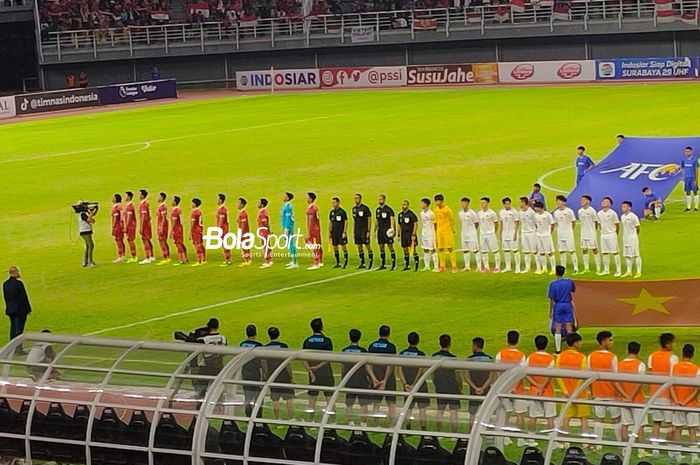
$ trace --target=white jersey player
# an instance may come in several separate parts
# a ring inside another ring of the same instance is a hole
[[[481,271],[481,256],[479,250],[479,242],[478,235],[479,219],[477,214],[474,210],[470,208],[470,199],[464,196],[461,200],[461,209],[458,213],[458,217],[461,225],[461,246],[464,258],[464,266],[463,271],[469,271],[471,261],[470,254],[474,252],[476,271]]]
[[[423,250],[424,267],[423,267],[422,271],[430,271],[431,258],[436,271],[439,267],[438,260],[438,256],[436,248],[436,231],[435,227],[436,221],[435,213],[429,208],[431,201],[427,198],[423,198],[421,201],[421,210],[419,215],[421,226],[421,246]]]
[[[536,213],[530,206],[530,200],[526,197],[521,197],[519,214],[520,224],[521,250],[524,256],[525,266],[523,273],[530,272],[532,256],[537,254]]]
[[[499,227],[498,215],[489,207],[490,201],[490,197],[482,197],[480,200],[481,208],[478,213],[480,228],[480,249],[482,256],[482,271],[486,272],[490,271],[488,252],[492,252],[494,256],[494,272],[500,272],[500,258],[499,247],[497,239],[498,225]]]
[[[583,195],[581,199],[581,207],[578,211],[578,218],[580,222],[580,245],[582,254],[584,269],[584,273],[590,272],[590,255],[593,255],[596,267],[596,271],[600,271],[600,258],[598,251],[597,231],[599,224],[598,216],[596,210],[591,206],[592,198],[588,195]]]
[[[566,268],[567,264],[567,254],[571,254],[571,260],[573,268],[574,274],[579,273],[578,260],[575,246],[574,229],[576,222],[575,212],[566,205],[567,198],[561,194],[556,197],[557,209],[553,212],[553,217],[555,221],[557,232],[557,248],[560,258],[560,265]]]
[[[502,200],[503,207],[499,212],[499,218],[501,226],[501,244],[505,260],[505,267],[502,272],[511,272],[511,252],[515,257],[515,272],[520,273],[521,258],[519,251],[519,242],[518,238],[520,225],[520,217],[518,211],[512,208],[512,203],[511,198],[507,197]]]
[[[542,202],[536,202],[534,206],[536,214],[537,245],[536,268],[536,274],[542,274],[547,273],[547,257],[549,260],[551,269],[550,274],[555,275],[556,262],[554,256],[554,246],[552,237],[552,233],[554,228],[554,220],[552,214],[545,210]]]
[[[628,201],[624,201],[621,208],[622,212],[620,219],[622,226],[622,232],[623,252],[626,262],[626,270],[623,277],[627,277],[632,275],[633,263],[633,258],[638,272],[633,276],[637,278],[641,277],[642,269],[642,262],[640,254],[639,240],[640,224],[639,218],[635,213],[631,211],[632,203]]]
[[[621,276],[621,263],[619,254],[618,235],[620,226],[619,223],[619,218],[617,214],[612,208],[612,199],[609,197],[604,197],[601,204],[602,208],[598,213],[598,217],[601,231],[601,251],[603,259],[603,270],[598,272],[598,275],[610,275],[610,255],[614,257],[616,270],[615,277]]]

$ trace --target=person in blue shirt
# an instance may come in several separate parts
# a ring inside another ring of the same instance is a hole
[[[573,294],[575,291],[575,285],[573,280],[563,278],[566,270],[564,266],[557,266],[555,270],[556,278],[549,286],[548,295],[550,302],[550,317],[553,321],[554,329],[555,349],[557,354],[561,352],[562,332],[562,327],[566,329],[566,334],[572,334],[575,323],[575,310],[573,300]]]
[[[659,220],[661,215],[661,214],[665,212],[665,206],[662,200],[659,195],[653,192],[650,187],[644,187],[642,191],[644,195],[644,218],[651,220]]]
[[[593,161],[589,156],[585,154],[585,147],[580,145],[577,149],[577,157],[575,163],[576,170],[577,174],[576,181],[577,186],[583,178],[585,174],[595,167],[595,163]]]
[[[380,391],[396,391],[396,380],[394,367],[385,365],[372,365],[371,369],[377,382],[375,388]],[[368,352],[374,354],[397,354],[397,350],[395,345],[389,341],[390,333],[390,327],[386,325],[382,325],[379,329],[379,339],[371,343],[368,348]],[[373,410],[375,421],[378,417],[380,403],[385,399],[388,409],[388,416],[392,425],[396,416],[395,408],[396,396],[392,394],[375,396],[372,400],[374,405]]]
[[[294,389],[278,387],[272,387],[270,393],[272,403],[273,417],[280,420],[280,399],[285,400],[288,419],[294,419],[294,408],[293,404],[294,394]],[[268,330],[268,336],[270,340],[265,346],[266,349],[277,350],[284,350],[288,349],[288,345],[280,340],[280,330],[276,327],[270,327]],[[291,384],[293,381],[293,376],[291,363],[288,363],[280,372],[272,382],[283,384]],[[283,360],[279,357],[274,359],[266,359],[264,367],[268,380],[280,366]]]
[[[347,420],[350,425],[354,425],[354,415],[353,411],[355,403],[360,405],[360,424],[366,427],[366,420],[368,413],[368,406],[372,401],[371,395],[348,392],[345,395],[346,412]],[[348,388],[367,390],[372,389],[374,385],[377,381],[369,365],[364,365],[351,375],[344,386]],[[342,349],[342,353],[357,354],[367,354],[367,349],[359,345],[362,335],[360,330],[352,328],[349,332],[350,345]],[[342,364],[342,375],[344,379],[349,371],[355,366],[355,362]]]
[[[309,377],[309,384],[313,386],[318,386],[329,387],[334,386],[334,376],[332,367],[329,362],[312,362],[304,360],[303,363]],[[314,318],[310,324],[313,334],[304,340],[302,347],[305,350],[320,350],[333,351],[333,346],[331,339],[323,334],[323,323],[321,318]],[[312,389],[308,391],[309,401],[308,415],[310,420],[314,420],[317,399],[319,394],[319,390]],[[327,398],[332,395],[332,391],[322,391]]]
[[[433,383],[436,394],[462,395],[462,377],[455,369],[439,368],[433,372]],[[446,398],[437,398],[437,416],[436,421],[437,431],[443,431],[444,415],[445,408],[449,410],[450,431],[454,433],[458,432],[458,412],[461,408],[461,401],[458,399]],[[432,357],[437,358],[455,359],[457,356],[450,352],[451,346],[451,336],[448,334],[442,334],[439,339],[440,350],[432,354]]]
[[[684,158],[681,162],[680,167],[684,174],[684,189],[686,196],[686,207],[685,212],[690,212],[694,203],[694,211],[697,212],[700,205],[700,198],[698,195],[698,179],[697,175],[698,167],[698,158],[693,153],[692,147],[688,146],[684,148]]]
[[[463,373],[465,383],[470,387],[469,395],[485,397],[489,392],[495,373],[487,370],[470,370]],[[484,352],[485,342],[482,337],[477,337],[472,340],[472,354],[467,357],[467,361],[493,362],[493,358]],[[470,424],[481,405],[481,402],[477,400],[470,400],[468,411],[470,415]]]
[[[288,240],[288,246],[290,258],[290,262],[286,266],[287,269],[298,268],[296,241],[297,237],[295,233],[295,219],[291,202],[295,196],[290,192],[286,192],[283,196],[282,221],[282,226],[283,234]]]
[[[546,210],[546,202],[544,194],[543,195],[541,191],[542,187],[538,182],[533,185],[533,190],[529,197],[531,207],[538,202],[542,203],[544,209]]]
[[[404,391],[409,392],[413,390],[415,384],[425,372],[425,368],[405,367],[398,366],[397,373],[403,385]],[[407,338],[408,346],[398,354],[403,357],[425,357],[425,353],[418,348],[420,338],[418,332],[410,332]],[[412,418],[411,411],[414,405],[418,407],[420,428],[424,431],[427,429],[427,415],[426,410],[430,403],[429,397],[417,397],[412,401],[411,408],[408,413],[408,418]],[[428,393],[427,383],[423,382],[417,389],[417,393]],[[410,419],[408,429],[411,429]]]
[[[261,381],[263,378],[263,368],[261,359],[255,358],[243,365],[241,372],[241,379],[247,381]],[[246,416],[251,417],[253,408],[260,392],[260,386],[248,385],[243,386],[245,411]],[[253,323],[246,326],[246,339],[239,344],[239,347],[253,349],[264,345],[256,340],[257,334],[257,328]]]

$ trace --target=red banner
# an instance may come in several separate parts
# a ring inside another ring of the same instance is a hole
[[[602,327],[627,326],[632,327],[657,327],[696,326],[700,325],[700,279],[686,279],[684,280],[652,281],[576,281],[575,304],[579,326]]]

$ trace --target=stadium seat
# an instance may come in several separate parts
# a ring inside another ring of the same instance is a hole
[[[339,436],[336,430],[332,429],[326,429],[323,434],[321,454],[321,462],[332,464],[344,464],[348,463],[347,458],[348,448],[349,444],[345,439]]]
[[[259,423],[254,425],[250,447],[250,453],[252,457],[273,458],[285,458],[284,451],[284,444],[281,438],[272,432],[267,424]]]
[[[310,436],[302,426],[292,425],[288,429],[284,439],[284,447],[286,457],[291,460],[304,461],[313,461],[315,449],[316,441],[312,436]]]
[[[466,453],[468,446],[468,439],[459,439],[455,444],[452,453],[452,460],[451,460],[454,465],[464,465],[466,457]]]
[[[126,443],[134,446],[147,447],[149,439],[151,424],[144,411],[138,410],[132,413],[131,419],[125,431],[124,435]],[[148,453],[143,451],[131,451],[130,455],[133,465],[143,465],[148,464]]]
[[[445,465],[451,463],[451,455],[440,443],[438,438],[431,436],[423,436],[420,440],[417,449],[417,457],[416,464]]]
[[[347,459],[347,463],[354,464],[361,463],[365,465],[383,465],[384,462],[381,453],[381,448],[372,442],[365,431],[353,431],[348,441]]]
[[[192,437],[188,430],[179,425],[172,414],[168,413],[163,413],[156,428],[154,442],[154,447],[181,450],[191,450],[192,444]],[[191,456],[159,453],[154,453],[154,457],[156,465],[187,465],[191,464]]]
[[[638,465],[653,465],[649,462],[645,461],[641,461],[636,464]]]
[[[494,446],[490,446],[485,448],[480,455],[479,465],[515,465],[514,463],[507,460],[501,450]]]
[[[587,459],[584,451],[580,447],[572,446],[567,449],[563,460],[561,465],[591,465]]]
[[[26,427],[26,417],[17,412],[11,408],[6,398],[0,398],[0,432],[16,434],[24,434]],[[22,439],[14,439],[4,438],[0,443],[0,456],[5,457],[13,457],[17,458],[25,456],[25,441]]]
[[[623,463],[623,459],[618,454],[612,453],[605,453],[601,458],[600,465],[622,465]]]
[[[228,455],[243,455],[245,439],[245,434],[241,431],[236,423],[232,421],[224,421],[219,433],[218,444],[222,453]],[[242,461],[234,459],[226,459],[226,465],[241,465]]]
[[[408,443],[403,435],[399,435],[396,447],[395,462],[396,465],[415,465],[416,449],[412,445]],[[382,448],[382,455],[384,459],[384,463],[389,463],[392,439],[391,435],[386,435]]]
[[[125,440],[125,431],[127,427],[121,420],[112,408],[104,408],[101,417],[95,420],[92,432],[92,441],[96,442],[120,444]],[[121,450],[110,448],[92,446],[91,453],[92,462],[97,465],[124,465],[131,464],[131,456],[126,452]]]
[[[529,446],[524,449],[523,454],[521,458],[520,465],[544,465],[544,456],[540,450],[535,447]]]

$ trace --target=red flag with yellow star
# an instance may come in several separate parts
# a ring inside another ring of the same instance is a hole
[[[576,281],[576,290],[574,297],[577,318],[579,326],[599,327],[612,326],[636,326],[640,327],[667,326],[696,326],[700,324],[700,279],[685,279],[683,280],[636,281]]]

